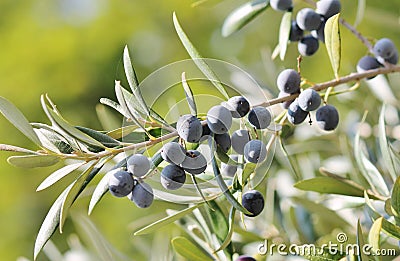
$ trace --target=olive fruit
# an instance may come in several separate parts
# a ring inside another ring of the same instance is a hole
[[[181,187],[182,187],[185,182],[186,178],[185,170],[181,167],[173,164],[170,164],[163,168],[161,172],[161,183],[164,188],[171,190],[175,190]]]
[[[253,217],[257,216],[261,213],[264,208],[264,198],[262,194],[259,191],[255,190],[251,190],[244,193],[243,192],[242,199],[242,204],[244,208],[248,210],[248,211],[253,214],[245,214],[246,216]]]
[[[322,130],[329,131],[333,130],[338,126],[339,120],[339,115],[337,110],[334,106],[330,105],[325,105],[327,106],[323,106],[317,110],[316,114],[316,118],[317,124]]]
[[[270,3],[269,1],[271,8],[272,8],[277,11],[288,11],[292,9],[293,8],[293,4],[292,0],[270,0]]]
[[[150,167],[150,163],[149,159],[145,156],[141,154],[135,154],[130,157],[129,158],[127,162],[127,170],[133,175],[137,177],[140,177],[144,175],[149,171]]]
[[[216,144],[220,147],[223,152],[228,152],[231,146],[231,138],[229,134],[228,133],[224,133],[222,134],[215,134],[214,137]]]
[[[132,176],[129,172],[121,170],[119,170],[112,174],[109,179],[108,186],[110,192],[113,196],[118,197],[123,197],[128,195],[132,190],[134,186],[134,180]]]
[[[249,111],[250,109],[250,105],[246,98],[245,98],[242,96],[233,96],[235,97],[231,97],[227,102],[227,106],[228,108],[231,112],[233,118],[241,118],[245,116]]]
[[[262,141],[258,140],[251,140],[245,145],[244,150],[244,156],[247,162],[258,163],[262,162],[266,157],[267,155],[266,147],[264,143]]]
[[[304,36],[298,43],[298,49],[299,53],[303,56],[310,56],[317,52],[317,51],[319,47],[319,40],[311,35],[306,35],[308,36]]]
[[[308,114],[309,113],[305,111],[300,108],[299,105],[298,99],[296,98],[290,105],[288,109],[287,116],[288,121],[291,123],[296,125],[302,123],[306,118]]]
[[[137,207],[141,208],[145,208],[149,207],[152,203],[154,199],[153,189],[152,189],[150,185],[144,182],[140,182],[135,185],[132,191],[128,196],[129,199],[136,204]]]
[[[322,22],[321,15],[315,12],[313,9],[309,8],[303,8],[297,13],[296,18],[296,22],[299,27],[303,30],[311,31],[313,30],[317,30],[320,26]]]
[[[391,39],[386,38],[382,38],[376,42],[373,48],[373,50],[376,56],[382,57],[383,59],[387,59],[393,56],[397,50],[394,44]]]
[[[366,70],[376,69],[382,66],[375,57],[369,56],[364,56],[358,61],[357,66],[357,72],[363,72],[368,71]],[[370,77],[367,79],[371,79],[377,76],[372,76],[374,77]]]
[[[183,139],[188,142],[194,143],[199,141],[202,135],[202,126],[200,120],[194,116],[190,114],[185,114],[187,115],[182,115],[178,120],[176,126],[179,136]]]
[[[166,161],[170,163],[178,165],[182,163],[184,161],[186,154],[186,150],[179,143],[175,142],[170,142],[165,144],[164,144],[161,151],[161,157]]]
[[[304,31],[298,26],[296,21],[294,20],[292,20],[291,25],[291,27],[289,35],[289,40],[293,42],[296,41],[300,41],[304,34]]]
[[[242,130],[236,130],[236,131],[232,133],[231,138],[232,147],[235,152],[241,155],[243,155],[244,151],[244,147],[246,144],[246,143],[250,141],[250,135],[248,130],[240,129]]]
[[[327,19],[336,14],[340,12],[341,8],[341,4],[339,0],[321,0],[316,3],[316,12],[321,15],[326,19]]]
[[[298,97],[298,103],[300,108],[304,111],[313,111],[317,109],[320,106],[321,102],[321,98],[317,91],[316,91],[313,89],[307,89],[303,91],[302,91]]]
[[[221,105],[218,105],[214,106],[208,111],[207,116],[207,122],[208,126],[212,132],[216,134],[220,134],[228,132],[228,131],[232,124],[232,115],[230,111],[225,107]]]
[[[286,93],[290,94],[297,93],[300,89],[301,78],[300,74],[296,71],[292,69],[286,69],[281,72],[280,73],[277,78],[277,85],[279,90]]]
[[[250,112],[248,116],[248,120],[252,126],[253,125],[256,129],[264,129],[268,127],[270,125],[272,118],[270,113],[265,107],[257,106],[258,107],[254,107]]]
[[[185,159],[180,165],[183,169],[189,173],[194,174],[199,174],[203,172],[204,172],[207,167],[207,161],[205,157],[199,151],[195,150],[187,150]]]

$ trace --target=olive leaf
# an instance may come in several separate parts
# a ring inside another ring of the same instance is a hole
[[[325,44],[335,76],[338,80],[339,76],[339,73],[341,57],[341,39],[339,23],[339,19],[340,13],[337,14],[329,18],[326,22],[324,30]]]
[[[61,210],[61,208],[67,194],[73,185],[71,184],[62,192],[53,204],[47,214],[40,228],[37,236],[35,241],[34,250],[34,260],[36,260],[38,255],[46,243],[54,233],[56,229],[59,225]]]
[[[37,145],[40,146],[42,145],[40,140],[36,134],[26,118],[18,108],[13,104],[9,101],[3,97],[0,96],[0,113],[2,113],[5,118],[11,123],[27,137]]]
[[[223,241],[219,248],[214,251],[215,253],[220,251],[224,249],[231,243],[232,237],[234,230],[234,220],[236,209],[233,207],[232,206],[229,215],[229,219],[228,230],[225,236],[224,237]],[[211,215],[214,212],[210,212]]]
[[[148,234],[153,232],[167,225],[172,223],[177,220],[185,216],[190,213],[197,208],[204,204],[205,203],[200,203],[184,209],[166,217],[146,226],[146,227],[140,229],[134,233],[135,236],[140,235]]]
[[[354,152],[357,164],[363,176],[367,180],[371,187],[382,195],[387,196],[389,195],[389,191],[385,182],[381,174],[375,166],[367,157],[363,151],[364,144],[362,142],[360,136],[360,130],[358,130],[354,140]]]
[[[183,30],[176,16],[175,11],[173,14],[173,21],[175,29],[182,43],[193,61],[197,66],[203,73],[207,78],[220,92],[226,99],[229,99],[229,96],[226,91],[224,87],[216,75],[209,66],[193,45],[188,38],[186,34]]]
[[[214,260],[206,251],[193,243],[184,237],[176,237],[171,240],[171,242],[173,247],[176,252],[182,256],[187,260],[196,261],[210,261]]]
[[[189,107],[191,114],[197,117],[197,109],[195,101],[193,95],[193,93],[186,79],[185,71],[184,73],[183,71],[181,78],[182,76],[182,84],[186,97]]]
[[[255,18],[263,11],[267,8],[269,4],[269,0],[253,0],[242,5],[237,8],[228,15],[225,20],[222,27],[222,36],[226,37],[236,32],[246,25]]]
[[[77,162],[79,163],[75,163],[68,165],[67,165],[57,170],[51,174],[44,180],[42,182],[37,188],[36,191],[40,191],[45,189],[49,187],[64,177],[80,167],[86,164],[85,162]]]
[[[41,97],[41,101],[42,107],[45,113],[52,123],[53,124],[72,137],[86,144],[98,147],[105,148],[101,143],[87,135],[83,133],[74,127],[72,126],[64,119],[62,117],[59,113],[55,108],[55,107],[49,98],[48,96],[42,95]],[[46,100],[52,105],[52,109],[47,105]]]
[[[100,162],[97,160],[90,165],[71,185],[71,186],[62,202],[61,209],[59,225],[60,233],[62,233],[63,226],[67,217],[68,212],[70,208],[77,198],[87,185],[101,169],[104,165],[104,164],[107,159],[103,158]],[[100,165],[95,167],[98,162]]]
[[[291,20],[292,12],[286,12],[283,16],[281,22],[279,32],[279,42],[280,58],[283,62],[286,53],[291,29]]]
[[[384,164],[388,171],[391,176],[392,180],[395,181],[397,176],[397,175],[391,155],[388,141],[386,136],[385,115],[385,111],[386,107],[384,103],[383,105],[380,113],[379,120],[379,145],[383,160],[385,164]]]
[[[22,156],[12,156],[7,159],[8,163],[17,167],[26,168],[46,167],[54,165],[60,161],[60,157],[53,155],[24,155]]]
[[[360,224],[360,220],[358,220],[357,223],[357,231],[356,238],[357,244],[359,247],[359,249],[364,249],[365,242],[364,241],[362,229]],[[358,260],[362,261],[364,260],[368,260],[368,258],[364,252],[365,251],[359,251],[361,255],[355,254],[357,256]]]
[[[215,176],[219,186],[226,198],[232,205],[235,208],[241,212],[245,214],[251,215],[251,213],[240,204],[233,195],[230,191],[225,182],[221,174],[218,166],[216,161],[216,157],[214,155],[211,160],[214,173]]]
[[[137,112],[133,111],[132,112],[128,106],[128,104],[124,95],[123,87],[121,86],[119,81],[115,81],[115,92],[118,100],[124,112],[125,115],[126,113],[129,117],[128,118],[132,119],[136,125],[140,126],[141,130],[142,129],[150,138],[151,136],[146,129],[140,122],[137,117],[138,116]]]
[[[363,197],[365,189],[358,185],[353,183],[349,180],[343,179],[337,179],[330,177],[317,177],[301,181],[293,185],[297,188],[306,191],[311,191],[328,194],[335,194],[351,196],[359,197]]]
[[[382,231],[388,235],[399,240],[400,240],[400,227],[393,224],[385,219],[382,219]],[[364,197],[366,204],[368,212],[372,220],[374,221],[379,218],[382,217],[377,211],[374,207],[371,200],[368,195],[366,191],[364,191]]]
[[[135,71],[131,62],[131,57],[130,59],[129,51],[127,46],[125,46],[123,54],[123,61],[126,77],[135,99],[134,104],[140,106],[141,108],[141,112],[147,113],[146,114],[146,116],[149,116],[150,114],[148,107],[141,93],[139,86],[139,82],[136,75]]]
[[[376,219],[373,223],[368,234],[368,242],[371,247],[373,252],[378,253],[379,249],[381,249],[380,246],[380,234],[382,227],[383,217],[379,217],[381,218]]]

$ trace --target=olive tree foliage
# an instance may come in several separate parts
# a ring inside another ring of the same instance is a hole
[[[89,215],[105,196],[127,197],[140,208],[151,207],[153,199],[177,203],[179,210],[166,209],[164,217],[135,231],[134,236],[139,237],[175,223],[186,233],[170,239],[175,255],[190,260],[233,260],[239,255],[247,254],[261,260],[266,258],[257,246],[268,242],[307,244],[339,240],[336,236],[340,231],[349,236],[349,240],[340,243],[370,244],[374,252],[384,248],[395,248],[396,240],[400,240],[400,180],[398,176],[400,158],[397,144],[389,136],[385,116],[388,109],[397,111],[398,104],[381,104],[380,114],[376,121],[377,153],[363,140],[362,127],[368,116],[366,112],[356,132],[344,132],[340,126],[344,123],[338,103],[347,103],[346,99],[330,99],[358,91],[361,85],[379,83],[374,78],[390,90],[386,75],[399,73],[398,52],[388,39],[376,39],[365,37],[340,14],[340,9],[332,13],[324,13],[321,2],[304,1],[310,8],[299,12],[290,0],[279,6],[279,1],[254,0],[238,7],[226,18],[221,33],[226,37],[234,33],[241,33],[240,29],[271,7],[283,13],[279,31],[279,43],[272,54],[273,58],[284,60],[288,45],[298,44],[299,55],[296,68],[288,68],[277,78],[278,97],[253,103],[249,93],[243,94],[220,80],[222,76],[212,67],[213,61],[203,58],[189,38],[179,20],[179,14],[173,13],[172,20],[178,37],[195,65],[203,75],[208,88],[219,98],[204,105],[193,77],[183,71],[175,71],[189,114],[170,120],[167,116],[167,109],[157,111],[142,94],[143,85],[139,82],[127,46],[123,53],[123,62],[129,89],[124,88],[119,80],[115,81],[116,102],[105,98],[99,101],[105,107],[98,111],[100,120],[112,121],[106,107],[116,110],[124,119],[121,127],[111,130],[96,130],[71,124],[62,115],[48,95],[41,95],[40,103],[51,124],[32,123],[7,99],[0,97],[0,111],[8,120],[39,148],[35,151],[1,143],[0,150],[18,153],[8,158],[9,164],[26,168],[47,167],[63,161],[66,165],[50,174],[38,187],[38,191],[48,188],[68,175],[75,175],[75,180],[65,188],[50,208],[41,226],[35,242],[34,253],[35,259],[56,231],[62,232],[71,207],[89,187],[94,187],[88,209]],[[344,29],[354,34],[351,41],[358,40],[364,44],[367,55],[347,74],[341,75],[341,42],[349,40],[341,36]],[[303,59],[309,59],[318,50],[327,52],[331,64],[320,65],[333,72],[334,79],[317,83],[303,77],[301,71]],[[319,150],[333,150],[341,146],[340,152],[350,166],[344,174],[336,169],[322,166]],[[315,253],[296,253],[309,260],[336,260],[350,258],[366,259],[365,255],[338,251],[334,254],[323,250]],[[314,133],[313,137],[305,138],[296,144],[293,136],[299,131]],[[336,211],[339,207],[331,202],[349,211],[344,215]],[[93,184],[95,176],[102,176],[98,184]],[[312,16],[311,22],[303,16]]]

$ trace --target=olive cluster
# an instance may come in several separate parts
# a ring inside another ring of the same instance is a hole
[[[318,92],[313,89],[309,88],[302,91],[300,87],[301,81],[301,77],[299,73],[292,69],[287,69],[278,74],[277,83],[278,89],[280,90],[279,97],[283,97],[298,93],[300,94],[296,99],[282,103],[282,107],[287,110],[287,118],[289,122],[296,125],[304,122],[311,111],[316,111],[316,118],[317,124],[322,130],[329,131],[334,130],[337,126],[339,122],[339,115],[337,109],[331,105],[325,105],[321,107],[321,98]]]
[[[140,179],[150,170],[150,162],[148,158],[141,154],[134,154],[128,158],[127,163],[127,170],[116,170],[110,177],[108,185],[111,194],[116,197],[124,197],[126,196],[140,208],[145,208],[149,207],[152,203],[154,198],[153,191],[150,185]]]
[[[176,124],[176,128],[179,138],[164,144],[160,151],[161,158],[168,163],[161,171],[160,182],[163,187],[168,190],[177,190],[185,184],[187,174],[196,175],[203,173],[208,165],[206,158],[198,149],[185,149],[188,143],[198,145],[202,142],[212,138],[216,148],[225,153],[232,149],[236,154],[231,153],[228,163],[221,162],[221,174],[232,177],[237,173],[240,156],[244,162],[259,163],[264,161],[267,155],[267,148],[263,141],[251,138],[251,129],[266,129],[272,121],[271,113],[264,107],[258,106],[251,108],[247,99],[242,96],[234,96],[219,105],[214,106],[209,109],[204,121],[191,114],[186,114],[179,117]],[[138,207],[149,207],[153,199],[153,192],[151,187],[143,181],[150,168],[151,163],[148,158],[140,154],[135,154],[127,159],[127,169],[115,171],[109,181],[109,190],[114,196],[121,197],[128,196]],[[264,207],[264,199],[258,191],[252,190],[243,194],[242,205],[254,216],[258,215]],[[243,128],[236,130],[229,134],[234,119],[241,119]],[[247,116],[247,121],[242,120]]]
[[[301,55],[306,56],[311,56],[319,49],[319,40],[324,43],[325,42],[324,31],[326,21],[335,14],[339,13],[341,9],[341,5],[339,0],[321,0],[316,3],[316,9],[308,8],[303,8],[297,12],[296,19],[292,21],[289,40],[294,42],[298,41],[298,50]],[[271,0],[270,3],[271,7],[275,10],[282,11],[293,11],[293,4],[292,0]],[[305,36],[304,31],[308,31],[311,33],[306,35]]]
[[[384,66],[385,63],[393,64],[394,65],[398,63],[399,58],[399,54],[397,49],[392,40],[387,38],[383,38],[378,40],[373,47],[373,56],[368,55],[364,56],[358,61],[357,68],[357,72],[363,72],[369,70],[378,68]],[[370,79],[376,76],[369,78]]]

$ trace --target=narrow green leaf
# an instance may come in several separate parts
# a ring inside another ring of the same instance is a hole
[[[125,45],[123,56],[123,60],[125,72],[127,79],[133,94],[137,103],[141,108],[143,112],[145,112],[148,117],[150,114],[148,107],[141,93],[139,86],[139,82],[133,67],[129,53],[128,47],[126,46]]]
[[[329,177],[318,177],[310,179],[300,181],[293,186],[299,189],[307,191],[311,191],[328,194],[335,194],[351,196],[358,197],[364,197],[364,189],[349,182],[345,179],[341,180]]]
[[[110,111],[105,105],[101,104],[97,104],[95,108],[96,109],[96,113],[99,120],[103,129],[108,130],[112,130],[117,128],[121,126],[122,120],[122,118],[119,118]]]
[[[0,111],[7,120],[11,123],[27,137],[36,144],[36,145],[41,146],[41,144],[40,140],[37,136],[32,127],[29,123],[25,116],[22,113],[16,106],[6,99],[5,98],[0,96]]]
[[[280,58],[283,62],[287,49],[287,46],[288,44],[291,27],[291,20],[292,12],[286,12],[283,16],[281,22],[279,32],[279,42],[280,54]]]
[[[175,214],[171,215],[170,215],[151,224],[150,224],[134,233],[135,236],[147,234],[151,233],[163,227],[176,221],[190,213],[195,209],[203,205],[203,203],[199,203],[190,207],[177,212]]]
[[[149,115],[149,112],[144,110],[139,101],[134,95],[124,88],[121,88],[123,96],[125,100],[126,104],[129,109],[129,110],[135,117],[139,119],[143,118],[142,116],[143,114],[145,118],[146,117]]]
[[[122,127],[107,132],[107,135],[115,139],[120,139],[132,133],[133,133],[133,131],[139,128],[138,126],[134,125],[130,125]],[[145,134],[141,133],[141,137],[145,136],[143,135]],[[142,139],[143,141],[143,138]]]
[[[60,233],[62,233],[63,226],[67,217],[68,212],[73,203],[79,195],[83,190],[87,184],[101,168],[94,168],[96,163],[96,162],[90,165],[71,185],[71,187],[64,199],[62,203],[60,217]]]
[[[257,166],[257,164],[249,162],[244,165],[244,168],[242,172],[242,177],[241,184],[243,187],[246,183],[247,184],[248,179],[252,173],[254,173],[255,170]]]
[[[225,20],[222,27],[222,36],[226,37],[230,35],[239,30],[251,21],[267,8],[270,0],[253,0],[242,5],[237,8],[228,15]]]
[[[94,208],[104,195],[108,192],[109,188],[109,186],[108,185],[110,176],[113,175],[114,172],[113,171],[109,171],[104,175],[97,185],[93,193],[89,204],[88,211],[88,215],[90,215],[93,211]],[[119,169],[115,170],[118,171],[118,170]]]
[[[378,170],[372,162],[367,158],[362,149],[362,143],[360,137],[360,130],[358,130],[354,142],[354,152],[357,164],[360,171],[373,189],[380,193],[381,195],[385,196],[389,196],[389,191],[385,182],[382,176]]]
[[[228,221],[226,218],[224,213],[218,204],[213,200],[214,201],[209,201],[209,203],[214,211],[207,211],[210,217],[213,232],[215,233],[218,239],[222,242],[227,238],[229,228]]]
[[[121,105],[118,104],[118,103],[107,98],[101,98],[100,101],[101,104],[108,106],[114,109],[119,112],[119,113],[127,118],[129,118],[129,116],[127,112],[123,109]]]
[[[109,148],[111,148],[119,146],[120,144],[118,141],[107,135],[98,131],[88,128],[80,126],[76,126],[76,128],[94,139],[98,141],[105,146]]]
[[[193,93],[186,79],[185,72],[183,72],[181,78],[182,76],[182,84],[186,97],[189,107],[190,110],[192,115],[197,116],[197,109],[195,101],[193,95]]]
[[[141,103],[135,95],[134,95],[128,91],[124,88],[122,88],[122,92],[125,99],[127,105],[131,113],[133,113],[135,117],[140,118],[142,118],[141,114],[145,115],[146,117],[150,116],[153,119],[166,126],[170,126],[160,115],[151,108],[146,109],[148,110],[143,110],[143,107],[139,104]]]
[[[210,204],[207,200],[207,199],[203,193],[199,185],[198,184],[197,180],[194,174],[191,174],[192,181],[197,191],[201,197],[204,202],[209,206],[212,211],[213,211],[213,209]]]
[[[182,256],[187,260],[196,261],[210,261],[214,260],[211,256],[206,253],[203,249],[201,249],[190,241],[184,237],[176,237],[171,240],[171,242],[173,247],[176,252]]]
[[[18,167],[27,168],[46,167],[54,165],[59,162],[60,158],[58,156],[50,155],[25,155],[23,156],[12,156],[7,159],[7,162],[10,164]]]
[[[228,201],[230,202],[232,206],[241,212],[251,215],[251,213],[240,204],[233,195],[230,191],[225,182],[221,174],[216,161],[215,156],[213,156],[212,159],[212,165],[215,177],[220,188],[223,193]]]
[[[221,245],[218,249],[214,251],[215,253],[225,249],[231,242],[233,233],[234,231],[234,221],[235,213],[236,209],[232,207],[230,211],[229,218],[228,231],[227,231],[225,236]],[[212,212],[209,213],[212,214]],[[217,223],[216,225],[218,225]]]
[[[380,234],[382,227],[383,217],[379,217],[381,218],[376,219],[370,229],[368,236],[368,240],[369,244],[372,248],[372,251],[376,253],[379,253],[376,251],[379,251],[380,247]]]
[[[34,130],[37,134],[41,141],[44,147],[48,149],[57,153],[61,153],[70,154],[75,151],[79,151],[82,149],[76,144],[76,140],[66,135],[65,137],[53,127],[46,124],[38,123],[30,123],[35,128]]]
[[[394,211],[397,218],[400,218],[400,178],[399,176],[396,180],[394,186],[393,184],[393,188],[391,196],[391,205]]]
[[[360,222],[358,219],[357,226],[357,231],[356,238],[357,244],[360,250],[359,253],[352,253],[357,257],[359,261],[369,260],[364,251],[360,251],[365,248],[363,248],[365,244],[365,242],[363,236],[362,228],[361,227]]]
[[[400,227],[393,224],[385,219],[383,219],[382,222],[382,231],[386,233],[388,235],[398,240],[400,240]],[[366,202],[368,212],[370,216],[373,221],[374,221],[382,216],[376,211],[376,210],[372,204],[372,202],[369,197],[365,190],[364,194],[364,198]]]
[[[99,142],[87,135],[78,130],[74,127],[72,126],[64,119],[62,117],[59,113],[53,110],[46,104],[45,97],[43,94],[41,97],[41,101],[42,107],[47,116],[53,124],[68,134],[86,144],[104,148],[104,146]],[[51,102],[49,98],[46,95],[46,99],[50,102]]]
[[[329,18],[326,22],[324,30],[325,38],[325,43],[328,54],[334,73],[334,74],[337,79],[339,78],[339,73],[341,57],[341,39],[339,23],[339,19],[340,13],[337,14]]]
[[[293,197],[292,200],[297,203],[300,204],[311,213],[313,213],[319,217],[321,221],[325,223],[333,228],[338,228],[343,229],[347,227],[349,227],[350,224],[334,211],[328,208],[323,205],[304,198],[297,197]]]
[[[87,163],[83,162],[78,162],[80,163],[76,163],[68,165],[67,165],[57,170],[51,174],[37,187],[36,191],[40,191],[49,187],[64,177],[72,172]]]
[[[8,151],[24,153],[33,154],[38,154],[37,152],[23,148],[16,146],[5,144],[0,144],[0,151]]]
[[[97,228],[93,221],[84,214],[74,213],[70,214],[77,232],[79,230],[79,234],[88,246],[90,250],[91,250],[99,257],[101,261],[109,261],[113,260],[124,261],[132,260],[114,247]]]
[[[35,241],[34,252],[34,259],[35,261],[38,255],[46,243],[54,233],[59,224],[60,219],[61,207],[64,200],[72,185],[70,185],[62,192],[53,204],[47,214],[41,226]]]
[[[176,16],[175,11],[173,14],[173,20],[174,26],[179,37],[182,43],[193,61],[197,66],[203,73],[212,84],[223,94],[226,99],[229,99],[229,96],[218,78],[206,62],[192,44],[183,30]]]
[[[135,116],[134,113],[129,108],[124,96],[123,91],[123,87],[121,86],[119,81],[115,81],[115,92],[118,100],[122,108],[129,117],[130,118],[133,120],[136,125],[140,126],[145,133],[150,137],[152,137],[151,136],[146,129],[139,121]]]
[[[356,27],[360,24],[364,17],[366,5],[366,0],[358,0],[357,11],[355,21],[353,25],[355,27]]]
[[[241,164],[235,161],[231,158],[230,158],[228,154],[221,149],[220,146],[217,146],[216,155],[221,162],[231,165],[235,165],[237,166],[241,165]]]
[[[280,136],[279,140],[279,144],[280,144],[281,151],[287,160],[287,164],[290,168],[293,175],[296,181],[299,180],[300,180],[301,176],[295,166],[293,162],[292,158],[288,153],[283,142],[282,138]]]
[[[386,135],[385,116],[385,110],[386,106],[384,105],[383,105],[380,113],[379,120],[379,144],[381,152],[385,167],[386,167],[389,172],[393,181],[395,181],[397,176],[392,157],[391,158],[390,150],[388,142]]]

